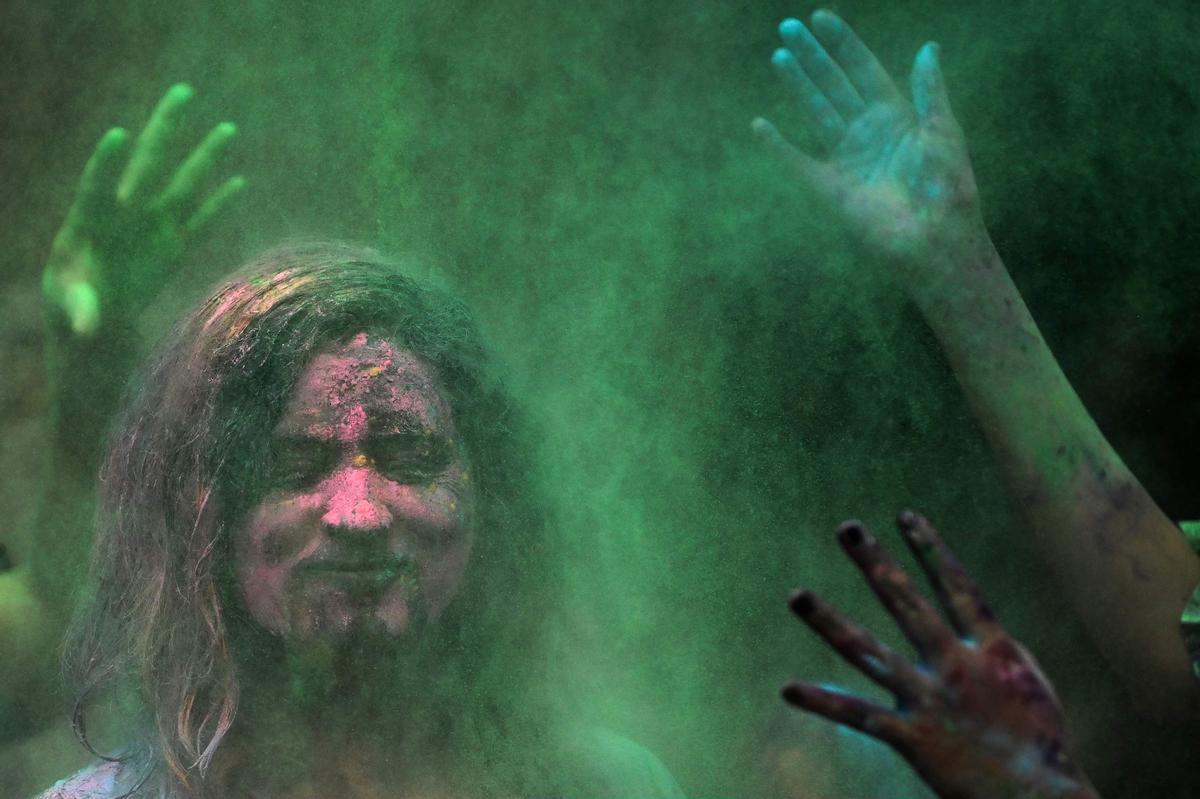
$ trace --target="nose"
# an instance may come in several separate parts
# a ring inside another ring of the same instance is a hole
[[[321,521],[330,530],[367,532],[384,529],[391,525],[393,518],[389,508],[372,494],[372,469],[363,463],[364,459],[360,458],[353,463],[337,471],[330,479],[330,491]]]

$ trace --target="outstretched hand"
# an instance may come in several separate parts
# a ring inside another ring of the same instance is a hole
[[[815,158],[796,149],[768,120],[756,118],[751,126],[764,143],[791,167],[797,178],[833,209],[854,236],[874,254],[909,270],[933,254],[983,231],[975,182],[962,132],[952,112],[938,58],[938,46],[930,41],[918,51],[912,73],[912,102],[906,99],[876,58],[846,23],[828,10],[814,12],[810,29],[797,19],[787,19],[778,26],[784,47],[776,50],[771,60],[782,81],[793,93],[826,153],[824,158]],[[905,281],[931,281],[936,275],[902,274]]]
[[[897,697],[895,708],[803,681],[790,682],[782,692],[790,704],[876,737],[898,751],[943,799],[997,799],[1020,796],[1029,799],[1095,799],[1097,795],[1084,774],[1070,760],[1065,747],[1062,711],[1054,690],[1031,655],[998,624],[969,576],[926,519],[908,512],[899,518],[900,531],[930,581],[949,622],[922,596],[903,570],[859,522],[845,522],[837,532],[841,544],[917,652],[917,662],[910,662],[811,592],[798,591],[789,602],[793,611],[853,666]]]
[[[246,181],[240,175],[228,178],[209,194],[204,194],[209,178],[237,131],[231,122],[220,122],[180,165],[170,161],[169,152],[184,128],[182,117],[194,91],[187,85],[178,84],[167,90],[129,152],[128,132],[120,128],[110,129],[101,139],[86,166],[65,223],[56,236],[43,275],[43,296],[52,313],[59,314],[75,335],[92,335],[106,323],[127,323],[163,284],[166,276],[178,264],[186,248],[243,189]]]

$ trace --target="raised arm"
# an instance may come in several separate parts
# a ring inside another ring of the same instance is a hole
[[[229,177],[209,192],[211,176],[236,133],[233,123],[219,123],[180,165],[168,153],[188,129],[183,120],[193,90],[180,83],[166,93],[132,146],[126,132],[118,127],[104,134],[87,164],[65,222],[54,239],[42,279],[47,365],[50,387],[49,464],[31,538],[30,557],[0,575],[0,648],[8,669],[0,683],[0,737],[19,737],[56,707],[57,650],[90,550],[94,492],[106,429],[130,373],[137,348],[134,322],[180,262],[187,247],[245,186],[243,177]]]
[[[1200,578],[1200,561],[1105,439],[1058,366],[992,244],[982,218],[964,136],[950,108],[936,44],[927,42],[918,52],[912,72],[910,103],[855,33],[831,11],[817,11],[809,26],[790,18],[779,26],[784,45],[772,56],[777,72],[798,100],[828,152],[816,159],[795,149],[767,120],[755,119],[753,130],[789,166],[802,188],[821,197],[862,248],[864,268],[876,269],[913,299],[937,337],[1000,462],[1029,525],[1093,637],[1144,709],[1155,715],[1195,714],[1200,707],[1200,694],[1178,632],[1180,613]]]

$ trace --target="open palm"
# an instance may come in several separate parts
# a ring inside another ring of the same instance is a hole
[[[938,45],[928,42],[917,54],[912,75],[912,102],[905,98],[876,58],[846,23],[827,10],[813,14],[811,30],[797,19],[786,19],[779,27],[784,46],[771,57],[777,73],[795,96],[828,155],[820,160],[795,149],[765,118],[753,121],[755,131],[819,197],[830,204],[855,237],[877,255],[908,264],[937,248],[942,237],[969,235],[982,228],[975,183],[962,132],[951,111],[938,61]]]
[[[128,133],[116,127],[102,137],[86,166],[66,221],[56,236],[43,276],[43,296],[52,311],[60,314],[75,334],[93,335],[104,320],[120,323],[129,321],[161,287],[191,241],[243,190],[246,181],[240,176],[229,177],[206,197],[207,180],[237,131],[230,122],[219,123],[178,167],[167,157],[181,131],[183,113],[194,92],[186,84],[176,84],[164,95],[128,154]]]
[[[854,667],[896,696],[894,708],[810,681],[793,681],[784,688],[784,698],[796,706],[884,741],[908,761],[934,791],[945,799],[1098,799],[1087,778],[1068,756],[1063,712],[1053,688],[1032,656],[999,624],[974,582],[926,518],[906,511],[899,519],[900,532],[932,585],[944,613],[926,599],[900,565],[859,522],[846,522],[839,530],[839,541],[916,651],[915,661],[903,656],[811,591],[796,592],[790,603],[794,612]]]

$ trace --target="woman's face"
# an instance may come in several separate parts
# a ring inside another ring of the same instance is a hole
[[[472,545],[474,497],[464,453],[448,403],[427,363],[389,341],[360,333],[345,344],[322,350],[304,371],[273,436],[260,500],[252,506],[236,539],[236,574],[239,591],[254,621],[271,632],[298,638],[337,638],[363,632],[402,636],[439,617],[460,585]]]

